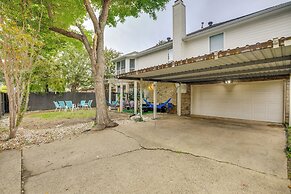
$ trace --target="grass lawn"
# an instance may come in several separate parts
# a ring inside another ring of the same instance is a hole
[[[94,118],[95,116],[95,109],[90,109],[92,110],[81,110],[69,111],[51,112],[36,112],[28,114],[27,117],[33,118],[37,118],[50,120],[65,119],[87,119]]]

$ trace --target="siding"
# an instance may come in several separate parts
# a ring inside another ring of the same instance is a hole
[[[278,37],[284,37],[291,36],[291,12],[283,12],[271,15],[270,16],[258,19],[242,24],[237,25],[230,28],[226,28],[198,38],[184,42],[184,54],[183,58],[188,58],[206,54],[209,54],[209,36],[216,35],[214,34],[224,33],[224,50],[230,49],[247,45],[254,44],[258,42],[262,42],[268,40]]]
[[[138,58],[136,60],[136,70],[142,69],[148,67],[155,66],[169,62],[168,61],[168,49],[165,49],[155,52],[149,54]]]
[[[280,37],[284,37],[291,36],[291,12],[285,12],[266,18],[259,19],[255,21],[238,26],[239,27],[229,29],[225,31],[225,48],[232,48],[244,46],[248,44],[254,44],[258,42],[262,42],[273,38]]]

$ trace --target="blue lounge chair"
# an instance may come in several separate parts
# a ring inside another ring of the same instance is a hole
[[[53,102],[55,106],[55,111],[59,109],[60,110],[61,110],[61,106],[57,103],[59,102],[54,101]]]
[[[92,104],[93,100],[89,100],[87,104],[88,108],[92,109],[90,108],[92,108]]]
[[[88,108],[88,103],[87,105],[86,100],[81,100],[79,104],[78,105],[79,107],[84,108]]]
[[[114,107],[118,106],[118,101],[112,101],[110,104],[107,100],[107,105],[113,107]]]
[[[58,103],[60,107],[60,109],[64,109],[65,111],[66,107],[65,102],[63,101],[58,101]]]
[[[170,97],[167,101],[158,105],[157,104],[157,109],[161,109],[167,106],[167,105],[171,100],[171,99]],[[149,108],[154,108],[154,105],[146,100],[145,98],[144,100],[146,104]]]
[[[75,107],[75,106],[72,101],[65,101],[66,105],[66,109],[71,109],[73,112],[73,110]]]

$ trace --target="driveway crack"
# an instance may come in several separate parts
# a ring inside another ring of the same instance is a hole
[[[229,165],[241,168],[245,170],[251,171],[257,173],[274,177],[279,179],[286,180],[286,178],[278,176],[278,175],[257,170],[234,163],[226,161],[220,160],[213,158],[201,155],[194,154],[189,152],[174,150],[169,148],[157,147],[148,147],[144,146],[135,138],[125,133],[115,129],[110,129],[118,133],[122,134],[127,137],[136,141],[141,148],[141,149],[151,151],[162,151],[171,152],[176,154],[180,154],[187,155],[198,158],[201,158],[213,161],[220,163]]]
[[[113,158],[128,154],[134,152],[141,150],[143,149],[140,146],[139,148],[131,150],[116,154],[110,156],[100,157],[99,157],[95,159],[86,161],[81,163],[71,164],[67,164],[60,167],[51,169],[47,171],[42,172],[35,174],[31,174],[27,173],[26,177],[24,174],[23,179],[26,179],[38,176],[44,174],[48,173],[49,172],[62,169],[70,167],[84,165],[84,164],[100,160]]]

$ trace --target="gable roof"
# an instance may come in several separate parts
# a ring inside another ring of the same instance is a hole
[[[112,60],[114,62],[125,59],[125,58],[129,58],[132,57],[137,58],[154,52],[166,49],[169,49],[173,47],[173,41],[171,40],[168,41],[161,44],[158,44],[152,47],[147,49],[140,52],[133,52],[123,55]]]

